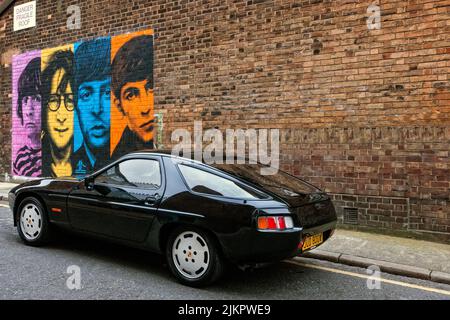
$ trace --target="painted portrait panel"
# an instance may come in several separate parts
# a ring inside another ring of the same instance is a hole
[[[11,175],[35,177],[81,176],[91,173],[128,152],[143,149],[153,149],[162,137],[162,114],[159,118],[154,110],[153,47],[153,29],[111,37],[103,37],[48,49],[28,52],[14,57],[12,79],[13,85],[12,146]]]
[[[74,142],[72,160],[73,174],[79,176],[94,171],[105,165],[109,159],[110,137],[111,73],[111,65],[110,61],[111,53],[111,37],[105,37],[89,41],[75,43],[74,48],[74,96],[75,100],[74,121]]]
[[[111,158],[116,159],[129,151],[154,148],[154,128],[155,126],[154,103],[153,56],[153,30],[145,31],[112,37],[111,44],[111,83],[113,104],[111,110]]]
[[[41,95],[40,91],[41,85],[41,67],[40,51],[31,51],[26,53],[13,57],[12,68],[13,72],[12,77],[13,96],[12,129],[12,170],[11,175],[16,176],[37,177],[41,175],[42,161],[41,143],[40,139],[41,129]]]
[[[73,173],[70,157],[71,158],[73,147],[73,134],[74,128],[73,124],[75,103],[74,101],[73,64],[74,58],[73,49],[73,45],[68,45],[54,48],[42,50],[41,59],[41,78],[42,84],[41,88],[42,102],[42,155],[43,165],[42,176],[71,176]]]

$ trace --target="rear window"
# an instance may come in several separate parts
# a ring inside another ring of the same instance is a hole
[[[234,198],[251,199],[267,199],[268,195],[254,189],[212,173],[189,166],[180,164],[179,167],[182,174],[188,186],[191,190],[200,193]]]
[[[306,194],[319,191],[318,189],[310,184],[285,172],[278,170],[277,174],[269,175],[261,175],[261,168],[265,167],[260,164],[214,164],[213,166],[216,168],[224,171],[248,181],[253,184],[260,186],[269,191],[283,198],[297,197],[301,194]]]

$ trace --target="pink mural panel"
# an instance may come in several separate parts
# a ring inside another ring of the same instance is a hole
[[[41,88],[41,64],[40,51],[31,51],[26,53],[13,57],[12,70],[13,104],[12,117],[12,153],[11,174],[15,176],[20,176],[37,177],[41,175],[41,160],[42,156],[41,147],[41,96],[40,92]]]

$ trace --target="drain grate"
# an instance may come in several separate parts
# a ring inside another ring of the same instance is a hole
[[[348,224],[357,225],[358,223],[358,209],[356,208],[344,208],[344,224]]]

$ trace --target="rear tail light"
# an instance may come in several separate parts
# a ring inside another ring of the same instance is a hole
[[[286,229],[286,227],[285,218],[283,217],[279,217],[277,218],[278,220],[278,225],[279,229]]]
[[[291,217],[289,216],[262,216],[258,217],[258,229],[261,230],[281,230],[292,229],[293,227],[293,221]]]
[[[277,224],[277,218],[275,217],[269,217],[267,218],[268,224],[268,229],[273,229],[271,230],[278,229]]]

